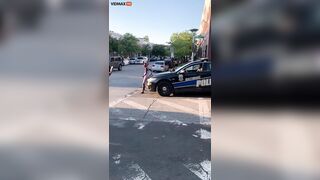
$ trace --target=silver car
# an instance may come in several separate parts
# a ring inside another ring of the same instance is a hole
[[[111,59],[110,60],[109,63],[110,61],[110,66],[114,67],[113,68],[113,69],[116,68],[120,71],[122,71],[122,66],[124,65],[123,58],[120,56],[113,56],[109,58]]]

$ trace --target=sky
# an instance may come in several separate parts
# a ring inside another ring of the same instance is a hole
[[[130,7],[126,6],[112,6],[109,4],[109,30],[122,34],[129,32],[139,38],[148,35],[151,43],[164,44],[169,41],[172,33],[185,31],[194,28],[199,28],[204,4],[204,0],[132,0],[133,6]],[[113,2],[123,2],[127,0],[109,0],[109,3]]]

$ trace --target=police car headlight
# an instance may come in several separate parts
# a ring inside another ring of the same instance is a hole
[[[156,80],[156,78],[149,78],[148,81],[150,83],[157,81]]]

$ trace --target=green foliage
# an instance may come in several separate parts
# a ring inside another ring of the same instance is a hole
[[[147,42],[149,42],[149,37],[148,36],[144,36],[144,40]]]
[[[157,56],[163,56],[161,57],[165,56],[168,56],[169,54],[169,52],[168,47],[167,47],[164,45],[155,44],[152,49],[152,55]]]
[[[131,34],[127,33],[123,35],[124,36],[120,39],[119,50],[120,54],[124,55],[125,56],[131,56],[140,51],[140,45],[139,47],[138,42],[139,40],[134,36]]]
[[[146,45],[143,45],[141,49],[141,53],[143,56],[147,56],[151,54],[152,48],[149,44],[144,44]]]
[[[110,36],[109,37],[109,52],[111,53],[115,52],[118,53],[119,51],[119,40],[117,40],[117,39]]]
[[[192,33],[188,32],[179,32],[181,33],[176,33],[172,34],[171,38],[170,38],[173,48],[174,46],[175,57],[179,58],[183,58],[185,56],[191,56],[192,52],[192,37],[193,37]]]

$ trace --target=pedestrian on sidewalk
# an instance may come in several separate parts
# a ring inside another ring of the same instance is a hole
[[[141,91],[142,95],[144,93],[147,81],[147,80],[150,76],[151,75],[151,71],[148,67],[148,62],[144,62],[143,66],[144,68],[144,73],[142,77],[143,77],[142,86],[142,93]]]

